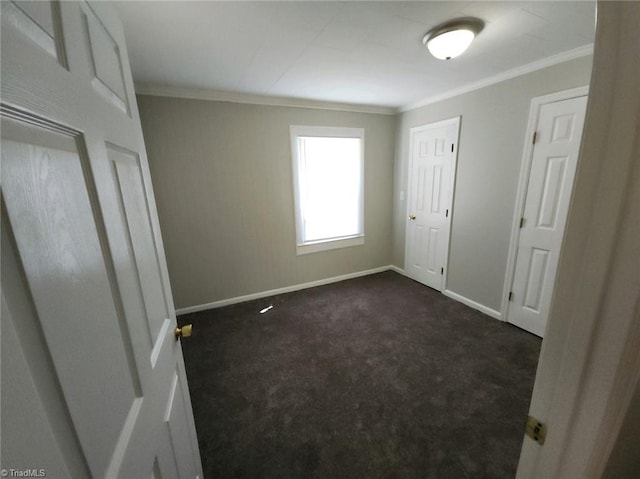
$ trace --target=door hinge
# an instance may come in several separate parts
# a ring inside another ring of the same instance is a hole
[[[525,429],[525,434],[541,445],[544,445],[547,429],[546,425],[540,422],[539,420],[532,416],[528,416]]]
[[[442,268],[441,266],[441,276],[443,274],[444,270],[443,266]]]
[[[519,228],[523,228],[525,221],[525,220],[523,217],[520,219]]]
[[[446,208],[445,217],[447,218],[449,214],[449,210],[447,209]]]
[[[532,143],[535,144],[537,140],[537,137],[538,133],[536,130],[533,135]]]
[[[511,301],[513,296],[513,292],[510,291],[508,297],[508,301]]]
[[[451,152],[454,152],[454,144],[452,144],[451,148]]]

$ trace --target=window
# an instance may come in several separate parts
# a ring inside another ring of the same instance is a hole
[[[293,167],[296,221],[297,255],[331,249],[364,244],[364,128],[345,128],[298,126],[290,126]]]

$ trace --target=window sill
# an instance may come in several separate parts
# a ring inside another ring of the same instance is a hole
[[[297,256],[301,255],[314,253],[329,250],[350,247],[364,244],[364,236],[357,236],[355,237],[351,237],[340,239],[336,239],[319,242],[297,245]]]

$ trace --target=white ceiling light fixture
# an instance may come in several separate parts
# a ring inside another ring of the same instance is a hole
[[[476,18],[461,18],[444,23],[427,32],[423,39],[423,43],[434,57],[443,60],[449,60],[458,56],[464,52],[469,46],[475,37],[484,28],[484,22]]]

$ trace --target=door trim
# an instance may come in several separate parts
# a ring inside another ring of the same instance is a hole
[[[457,162],[460,137],[461,115],[413,127],[409,129],[409,153],[407,175],[407,197],[404,220],[405,244],[404,253],[404,268],[406,272],[408,268],[407,265],[408,258],[407,254],[409,243],[409,235],[407,235],[407,224],[406,219],[410,213],[410,203],[409,199],[412,169],[414,144],[413,139],[416,134],[425,130],[452,125],[456,127],[454,150],[452,157],[452,165],[449,185],[451,194],[449,212],[449,221],[447,225],[448,244],[447,245],[441,293],[447,290],[448,267],[451,243],[451,227],[454,215],[455,185],[457,170]]]
[[[515,273],[516,261],[520,232],[520,219],[523,215],[534,149],[532,140],[538,121],[541,107],[547,104],[580,97],[588,95],[589,87],[583,86],[533,98],[531,102],[527,127],[525,134],[524,146],[519,177],[512,223],[502,300],[500,312],[502,321],[508,322],[508,314],[509,297]]]

